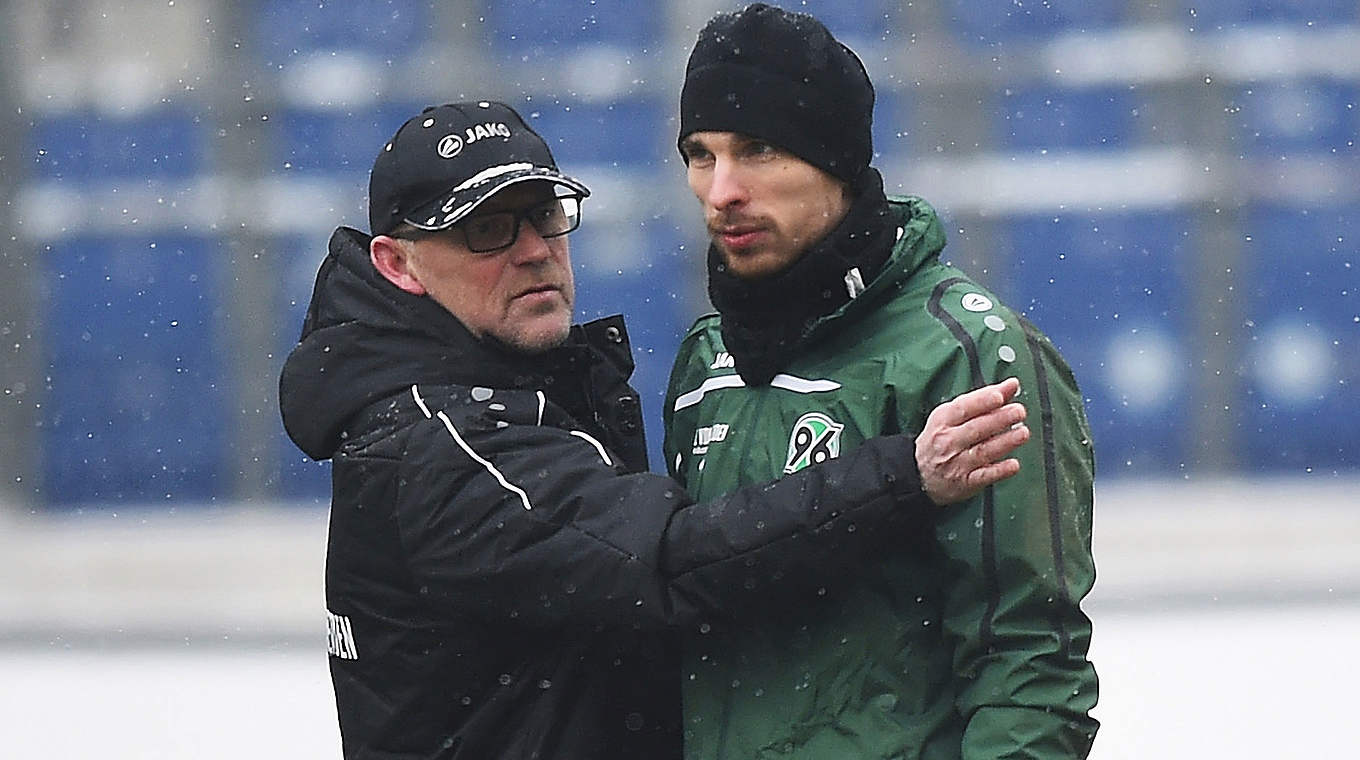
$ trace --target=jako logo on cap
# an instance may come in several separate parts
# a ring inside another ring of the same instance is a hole
[[[452,158],[457,155],[465,144],[470,144],[482,139],[498,136],[504,138],[510,138],[512,134],[511,130],[506,124],[498,122],[489,122],[475,125],[464,130],[465,137],[461,137],[455,134],[448,135],[441,139],[437,148],[439,155],[444,158]]]
[[[455,134],[450,134],[441,139],[438,144],[437,149],[438,154],[443,158],[447,159],[455,157],[462,150],[463,142],[461,138]]]

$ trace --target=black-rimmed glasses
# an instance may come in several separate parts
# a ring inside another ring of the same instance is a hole
[[[567,195],[557,197],[531,207],[477,214],[468,217],[456,224],[451,229],[460,230],[470,251],[480,253],[487,253],[507,248],[517,241],[522,221],[528,221],[538,234],[545,239],[564,235],[577,229],[580,223],[581,196]],[[410,239],[421,239],[430,237],[445,231],[434,231],[415,235],[402,235]]]

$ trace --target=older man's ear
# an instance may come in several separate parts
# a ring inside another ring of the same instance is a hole
[[[426,295],[426,289],[419,281],[411,267],[409,260],[412,253],[410,249],[412,243],[385,235],[372,237],[370,244],[370,260],[379,273],[403,291],[416,295]]]

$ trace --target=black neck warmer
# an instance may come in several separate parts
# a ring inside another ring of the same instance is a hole
[[[865,286],[878,274],[891,252],[895,237],[880,173],[869,167],[852,187],[853,201],[843,220],[787,269],[766,279],[744,280],[730,274],[715,246],[710,245],[708,253],[709,297],[722,316],[722,334],[737,371],[748,386],[765,385],[785,366],[817,319],[830,314],[852,300],[846,280],[848,271],[857,267]]]

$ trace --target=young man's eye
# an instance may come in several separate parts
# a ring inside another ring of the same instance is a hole
[[[769,143],[763,141],[755,140],[750,142],[746,146],[746,153],[753,156],[764,156],[776,153],[779,150]]]
[[[687,163],[691,164],[711,160],[711,153],[705,149],[696,145],[687,145],[683,147],[683,154]]]

